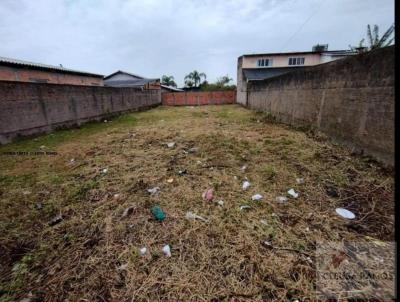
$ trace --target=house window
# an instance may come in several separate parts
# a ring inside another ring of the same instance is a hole
[[[297,58],[289,58],[288,66],[289,65],[304,65],[305,59],[304,57],[299,57]]]
[[[258,59],[257,64],[258,67],[265,67],[272,66],[272,59]]]

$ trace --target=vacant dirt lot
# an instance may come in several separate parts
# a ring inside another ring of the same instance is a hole
[[[34,301],[208,301],[315,300],[315,268],[314,253],[317,240],[341,241],[371,239],[394,240],[393,172],[383,168],[370,159],[352,155],[346,150],[332,144],[321,135],[292,129],[269,121],[268,117],[234,105],[173,108],[160,107],[146,112],[128,114],[107,122],[89,124],[80,129],[66,130],[0,147],[0,301],[16,301],[29,297]],[[347,220],[335,214],[335,208],[341,206],[356,213],[356,220]],[[166,212],[166,219],[161,222],[155,220],[149,210],[157,203]],[[200,220],[187,220],[184,215],[189,211],[208,219],[208,223]],[[203,200],[202,193],[209,188],[214,188],[214,201]],[[172,256],[167,258],[161,250],[165,244],[170,244]],[[298,198],[290,198],[286,193],[291,187],[300,194]],[[258,202],[250,200],[253,194],[261,194],[264,198]],[[287,203],[277,203],[276,196],[288,196]],[[251,184],[247,191],[241,188],[246,177]],[[54,151],[58,154],[32,154],[36,151]],[[141,247],[148,248],[145,257],[138,254]],[[157,186],[161,189],[152,195],[147,190]],[[304,178],[304,184],[298,184],[295,178]],[[12,153],[17,151],[32,152],[24,155]],[[169,148],[166,144],[174,141],[176,146]],[[240,210],[241,205],[250,205],[249,209]],[[50,222],[60,214],[60,220]]]

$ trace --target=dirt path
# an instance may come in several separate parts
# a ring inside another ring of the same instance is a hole
[[[317,241],[364,240],[366,235],[383,240],[394,240],[393,173],[382,168],[371,160],[350,155],[347,150],[331,144],[323,136],[294,130],[285,126],[268,122],[265,116],[234,105],[175,108],[160,107],[149,111],[124,115],[110,122],[87,125],[81,129],[67,130],[1,147],[0,166],[0,301],[18,301],[32,293],[33,301],[181,301],[220,301],[315,300],[315,263],[313,257]],[[162,223],[153,219],[149,208],[158,203],[168,216]],[[336,215],[335,208],[341,206],[356,213],[356,220],[346,220]],[[276,202],[276,196],[286,196],[290,187],[300,194],[297,199],[291,198],[284,204]],[[8,155],[4,152],[56,151],[57,155]],[[215,201],[210,202],[202,200],[202,193],[208,188],[214,188]],[[207,219],[209,223],[184,218],[188,210]],[[172,258],[165,257],[161,249],[166,243],[171,246]],[[63,219],[52,227],[48,222],[59,213]],[[246,191],[241,188],[245,178],[252,184]],[[251,201],[253,194],[262,194],[262,201]],[[139,256],[140,247],[147,247],[147,256]],[[158,186],[160,191],[151,195],[147,189]],[[129,207],[133,208],[125,218],[122,213]],[[250,209],[240,211],[240,205],[250,205]],[[298,184],[295,178],[304,178],[304,184]],[[169,148],[166,144],[174,141],[175,147]]]

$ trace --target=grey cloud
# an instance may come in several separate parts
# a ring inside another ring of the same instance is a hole
[[[179,84],[183,84],[184,75],[195,69],[206,73],[210,81],[228,73],[232,78],[236,79],[236,60],[242,53],[310,50],[315,43],[328,43],[330,49],[346,49],[350,43],[355,45],[365,34],[366,24],[378,24],[384,29],[394,22],[394,2],[387,0],[307,0],[299,1],[231,0],[177,1],[81,0],[55,1],[48,0],[1,0],[0,6],[0,55],[51,64],[62,64],[67,67],[105,74],[121,69],[151,77],[160,77],[164,74],[174,75]],[[311,14],[315,14],[283,49],[285,44]]]

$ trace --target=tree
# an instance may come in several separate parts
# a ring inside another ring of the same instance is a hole
[[[200,86],[201,90],[204,91],[213,91],[230,90],[234,90],[236,89],[236,85],[229,85],[230,82],[234,80],[227,75],[225,76],[219,77],[215,83],[209,83],[206,81],[203,82]]]
[[[358,47],[355,47],[350,45],[350,49],[359,51],[368,51],[379,48],[385,47],[391,45],[394,41],[394,24],[391,25],[386,31],[381,38],[380,36],[379,38],[379,27],[378,25],[374,25],[373,29],[371,32],[371,27],[368,23],[367,28],[367,37],[369,44],[370,45],[366,47],[363,45],[365,41],[364,37],[361,41],[360,40]]]
[[[228,83],[234,80],[227,75],[225,76],[223,76],[217,79],[216,84],[218,86],[223,87],[228,84],[230,84]]]
[[[163,75],[161,80],[161,84],[164,85],[173,87],[177,87],[177,85],[174,80],[174,77],[172,76]]]
[[[198,87],[201,82],[202,78],[206,79],[206,74],[204,73],[199,73],[198,71],[194,70],[194,71],[185,76],[185,85],[189,87]]]

